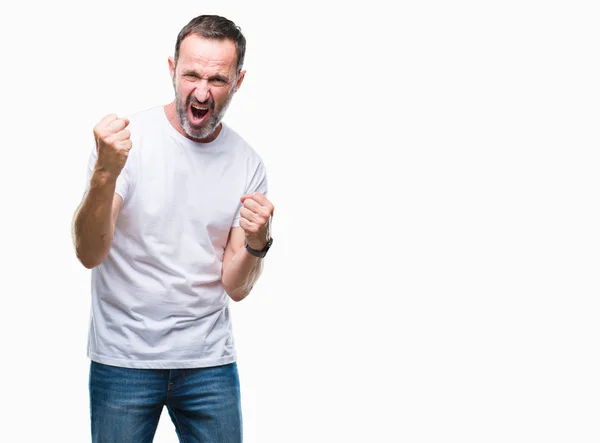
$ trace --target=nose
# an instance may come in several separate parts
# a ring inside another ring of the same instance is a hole
[[[195,98],[200,102],[204,102],[208,100],[210,96],[210,87],[208,81],[207,81],[203,79],[199,82],[198,83],[194,93]]]

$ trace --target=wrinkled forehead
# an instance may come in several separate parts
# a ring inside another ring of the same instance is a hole
[[[206,69],[224,71],[228,73],[236,70],[237,56],[235,45],[231,40],[223,40],[209,39],[193,34],[186,36],[181,43],[179,51],[179,58],[177,64],[188,69]]]

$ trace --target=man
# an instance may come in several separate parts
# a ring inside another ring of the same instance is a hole
[[[89,333],[91,429],[93,442],[132,443],[152,442],[163,406],[167,407],[180,441],[226,443],[243,441],[238,372],[228,306],[229,298],[239,302],[248,295],[262,270],[262,259],[272,243],[269,228],[274,207],[267,198],[267,176],[259,155],[221,120],[235,92],[241,87],[244,77],[245,38],[236,24],[220,16],[200,16],[191,20],[177,36],[174,58],[168,60],[175,92],[174,102],[144,111],[128,119],[108,114],[94,129],[96,145],[90,158],[87,189],[74,220],[74,239],[77,256],[84,266],[92,269],[92,314]]]

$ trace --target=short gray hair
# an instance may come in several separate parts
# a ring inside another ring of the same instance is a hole
[[[183,27],[179,33],[176,41],[174,58],[176,66],[178,59],[180,46],[185,37],[191,34],[210,39],[221,40],[230,40],[235,44],[237,56],[236,74],[239,74],[242,69],[245,55],[246,45],[246,40],[241,31],[241,28],[231,21],[223,17],[216,15],[201,15],[192,19],[187,25]]]

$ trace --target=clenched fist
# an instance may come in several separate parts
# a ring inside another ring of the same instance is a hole
[[[252,248],[258,250],[262,250],[266,245],[270,237],[270,225],[271,217],[274,211],[274,206],[262,193],[254,192],[255,193],[243,195],[240,200],[244,204],[240,211],[240,226],[244,231],[247,243]]]
[[[109,114],[100,121],[94,128],[94,134],[98,156],[96,164],[96,169],[107,173],[115,178],[118,177],[127,160],[129,152],[132,147],[132,143],[130,139],[130,131],[125,128],[129,125],[129,120],[125,118],[119,118],[114,114]]]

